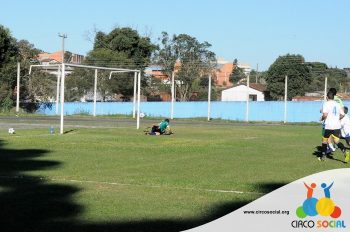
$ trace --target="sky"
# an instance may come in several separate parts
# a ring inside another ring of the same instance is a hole
[[[65,42],[66,50],[83,55],[87,54],[93,47],[94,31],[98,30],[108,33],[116,27],[131,27],[137,30],[142,35],[149,35],[154,43],[158,43],[158,38],[163,30],[171,35],[184,33],[194,37],[200,42],[208,41],[213,47],[209,48],[220,58],[230,61],[236,59],[240,62],[248,64],[255,70],[258,66],[259,71],[267,70],[272,63],[280,56],[288,54],[300,54],[308,61],[324,62],[330,67],[346,68],[350,66],[350,0],[178,0],[174,1],[158,0],[64,0],[57,1],[37,0],[28,1],[17,0],[0,0],[0,24],[8,28],[11,32],[12,36],[19,40],[26,39],[36,47],[47,52],[61,51],[61,39],[57,33],[64,33],[68,36]]]

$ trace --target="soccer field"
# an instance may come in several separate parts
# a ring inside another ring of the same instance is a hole
[[[104,127],[88,128],[88,122],[80,126],[71,126],[67,121],[66,135],[50,135],[47,127],[32,129],[19,125],[15,135],[8,135],[6,129],[2,128],[0,135],[0,195],[1,227],[5,226],[14,229],[25,229],[32,228],[36,231],[179,231],[203,224],[226,214],[292,181],[310,174],[329,169],[349,167],[342,162],[343,158],[340,151],[335,152],[335,159],[319,162],[315,156],[316,148],[320,143],[320,125],[290,125],[219,123],[195,123],[190,121],[172,124],[175,134],[170,136],[146,136],[132,124],[114,124],[108,129],[108,120],[98,123]],[[149,126],[149,122],[143,122],[142,127]]]

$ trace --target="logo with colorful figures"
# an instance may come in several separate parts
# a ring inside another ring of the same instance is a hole
[[[324,197],[318,199],[314,197],[313,196],[314,189],[317,187],[316,183],[312,183],[309,185],[304,182],[304,184],[307,189],[307,199],[303,202],[302,206],[299,206],[296,211],[296,215],[300,218],[306,218],[307,216],[311,216],[311,217],[319,215],[322,216],[330,216],[330,217],[335,219],[340,217],[342,212],[340,207],[336,205],[336,204],[331,198],[331,187],[333,186],[334,182],[333,182],[327,186],[327,184],[322,182],[321,187],[322,188],[324,193]]]

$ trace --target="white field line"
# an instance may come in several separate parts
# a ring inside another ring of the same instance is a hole
[[[124,186],[138,187],[151,188],[158,188],[169,189],[186,190],[195,191],[223,193],[244,194],[250,194],[263,195],[267,193],[251,192],[247,191],[247,192],[243,191],[233,190],[211,189],[198,188],[182,187],[167,186],[159,185],[136,184],[125,183],[111,182],[102,181],[80,180],[69,179],[51,178],[37,177],[15,176],[0,176],[1,179],[37,179],[49,181],[70,182],[76,183],[80,183],[85,184],[83,183],[92,184],[101,184],[105,185]]]
[[[245,137],[241,139],[248,140],[253,139],[257,139],[259,137]]]

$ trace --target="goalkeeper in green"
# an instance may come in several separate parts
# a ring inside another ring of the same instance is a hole
[[[165,119],[158,124],[160,125],[154,125],[152,128],[150,133],[148,134],[153,135],[164,134],[166,130],[170,123],[169,119]]]

